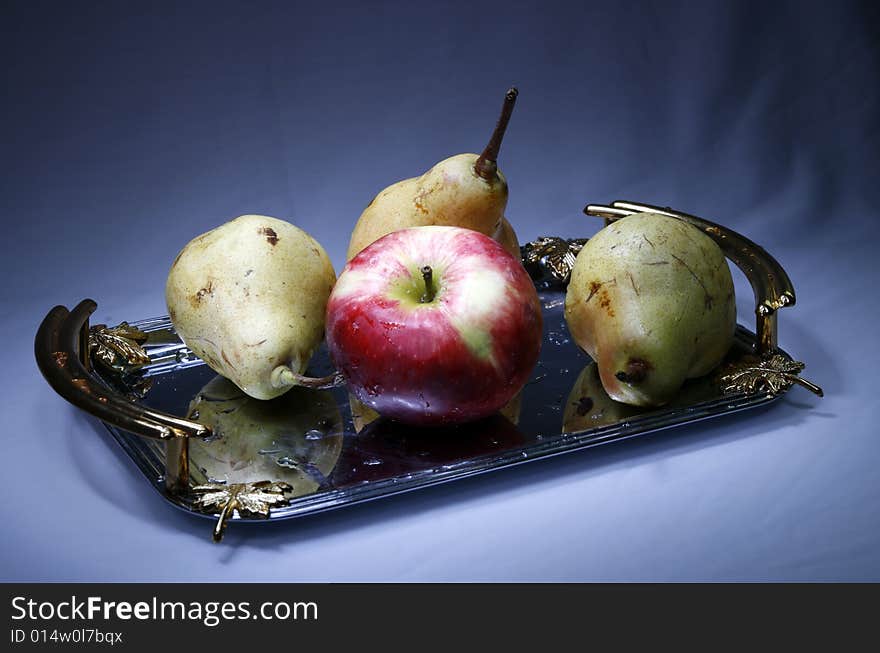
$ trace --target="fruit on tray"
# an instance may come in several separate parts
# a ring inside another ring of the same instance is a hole
[[[573,340],[597,362],[602,385],[613,400],[637,406],[658,406],[668,403],[686,379],[704,375],[718,365],[730,347],[736,326],[736,310],[733,281],[726,259],[717,244],[699,229],[680,220],[657,213],[644,213],[629,216],[612,223],[601,230],[586,243],[577,258],[566,294],[565,315]]]
[[[372,243],[345,266],[328,301],[326,333],[329,355],[358,400],[382,416],[414,424],[433,425],[465,422],[485,417],[501,409],[522,389],[538,359],[542,337],[542,310],[532,281],[520,262],[492,238],[469,229],[444,226],[423,226],[393,232]]]
[[[343,443],[343,423],[341,414],[332,392],[298,387],[270,401],[260,401],[246,395],[228,379],[216,375],[190,403],[188,416],[210,427],[216,436],[208,441],[191,438],[188,443],[191,466],[204,477],[197,482],[251,483],[265,480],[286,482],[292,486],[291,495],[299,496],[313,492],[321,486],[338,461]]]
[[[349,260],[372,242],[393,231],[417,226],[436,225],[466,227],[496,238],[514,256],[519,257],[519,246],[515,232],[504,216],[508,195],[507,181],[496,165],[502,140],[517,96],[517,89],[507,90],[500,118],[494,132],[481,155],[467,153],[455,155],[439,162],[421,176],[402,180],[382,190],[363,211],[352,233],[348,251]]]
[[[215,371],[232,381],[247,394],[258,399],[269,399],[282,394],[294,385],[306,385],[315,381],[302,375],[312,355],[322,341],[327,300],[336,278],[332,264],[322,246],[303,230],[283,220],[259,215],[244,215],[195,238],[183,248],[171,267],[166,284],[166,302],[171,320],[182,341]]]

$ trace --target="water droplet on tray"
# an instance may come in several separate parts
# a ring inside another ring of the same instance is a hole
[[[377,396],[381,394],[383,390],[382,386],[378,384],[374,384],[366,387],[365,389],[368,395],[373,396]]]

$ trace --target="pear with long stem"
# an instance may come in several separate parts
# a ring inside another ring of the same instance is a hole
[[[397,182],[381,191],[362,213],[353,231],[348,250],[349,260],[374,241],[391,232],[417,226],[440,225],[470,228],[492,237],[519,259],[519,246],[516,234],[504,215],[508,197],[508,185],[505,177],[498,168],[497,161],[503,139],[518,95],[517,88],[510,88],[506,93],[500,116],[490,139],[481,154],[469,153],[458,154],[439,162],[422,175]]]

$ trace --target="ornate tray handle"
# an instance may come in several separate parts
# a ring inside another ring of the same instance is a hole
[[[201,424],[143,406],[97,382],[90,372],[89,341],[89,317],[98,306],[92,299],[81,301],[71,312],[63,306],[57,306],[48,313],[39,327],[35,340],[35,354],[38,367],[52,388],[66,400],[103,421],[144,437],[168,441],[190,437],[206,438],[211,435],[210,429]]]
[[[778,337],[776,311],[781,308],[794,305],[796,298],[792,283],[782,266],[763,248],[738,233],[710,221],[666,207],[661,207],[626,201],[615,201],[608,205],[587,205],[584,210],[586,214],[605,218],[606,224],[635,213],[656,212],[685,221],[699,228],[716,241],[726,256],[742,270],[752,287],[755,297],[757,347],[756,353],[762,356],[769,355],[777,349]]]
[[[128,363],[136,364],[143,353],[136,341],[137,333],[124,323],[118,327],[89,329],[89,318],[98,306],[95,301],[88,299],[81,301],[71,312],[64,306],[55,306],[42,321],[35,339],[35,356],[39,368],[51,387],[67,401],[107,423],[140,436],[166,442],[166,487],[169,492],[187,492],[189,488],[189,472],[188,437],[207,438],[212,436],[211,429],[200,423],[155,410],[133,401],[98,382],[91,374],[91,353],[109,366],[116,355],[126,358]],[[237,488],[230,494],[228,488],[205,486],[193,488],[198,497],[196,508],[204,512],[221,511],[214,533],[214,541],[220,541],[228,519],[236,509],[251,516],[268,517],[271,506],[283,504],[287,499],[283,496],[284,484],[263,482]],[[215,490],[206,495],[204,490]]]

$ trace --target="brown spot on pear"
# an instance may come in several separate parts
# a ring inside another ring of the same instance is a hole
[[[725,257],[715,242],[696,227],[663,214],[643,213],[623,218],[602,229],[589,240],[578,255],[566,294],[565,315],[573,340],[596,361],[603,386],[613,400],[637,406],[659,406],[669,402],[687,379],[705,375],[719,364],[731,345],[736,325],[736,310],[732,277]],[[608,283],[609,278],[627,280],[622,283]]]
[[[469,228],[495,238],[518,258],[520,250],[513,248],[516,236],[509,224],[505,226],[504,212],[508,197],[507,180],[497,167],[496,161],[517,94],[516,89],[510,89],[506,95],[500,118],[490,141],[481,154],[465,153],[452,156],[439,162],[420,176],[402,180],[383,189],[363,211],[352,233],[347,255],[349,260],[374,241],[391,232],[416,226],[439,225]]]
[[[336,278],[333,267],[324,249],[307,233],[289,222],[262,215],[245,215],[230,221],[190,241],[179,254],[166,282],[166,303],[176,331],[186,345],[218,373],[229,379],[250,396],[259,399],[269,399],[284,393],[291,385],[281,381],[278,370],[287,369],[300,375],[323,338],[326,303]],[[305,316],[291,324],[290,315]],[[247,276],[247,284],[235,283]],[[272,255],[267,257],[267,247],[271,247]]]
[[[264,226],[259,229],[259,233],[265,236],[266,240],[270,245],[275,246],[278,241],[278,236],[275,230],[268,226]]]

